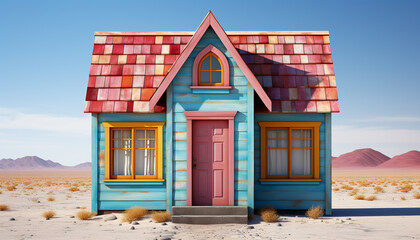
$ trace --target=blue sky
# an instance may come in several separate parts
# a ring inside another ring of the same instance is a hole
[[[95,31],[194,31],[210,9],[226,31],[282,31],[329,30],[341,112],[333,115],[333,155],[339,155],[360,148],[371,147],[391,157],[412,150],[420,150],[420,46],[419,42],[420,36],[420,1],[391,1],[257,1],[213,1],[202,3],[193,1],[0,1],[1,55],[0,60],[0,158],[15,158],[27,155],[35,155],[68,165],[90,161],[90,116],[83,113],[83,109]]]

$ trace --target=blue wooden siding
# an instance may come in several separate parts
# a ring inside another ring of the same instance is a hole
[[[104,166],[105,146],[104,142],[105,138],[104,128],[102,124],[104,122],[166,122],[166,115],[163,113],[102,113],[98,115],[97,139],[99,154],[97,157],[97,167],[94,163],[91,168],[96,168],[98,181],[96,187],[97,185],[97,202],[98,210],[124,210],[133,206],[140,206],[152,210],[165,210],[167,207],[167,199],[166,184],[158,185],[147,185],[143,184],[133,185],[108,185],[103,182],[104,178]],[[166,152],[163,150],[163,178],[166,179]],[[167,125],[165,124],[163,131],[163,146],[166,146],[166,129]]]
[[[235,147],[234,145],[235,152],[234,156],[235,162],[235,205],[240,205],[247,206],[252,201],[248,201],[249,194],[248,189],[248,171],[249,167],[248,144],[248,113],[249,109],[248,100],[248,81],[214,31],[210,28],[206,32],[172,82],[173,106],[173,171],[174,205],[179,206],[186,205],[187,195],[187,163],[186,165],[187,155],[186,149],[187,131],[186,118],[183,111],[238,111],[235,120]],[[196,93],[193,94],[190,88],[192,84],[192,68],[194,60],[200,51],[209,45],[211,44],[220,50],[226,57],[229,63],[231,89],[229,94],[214,94],[208,93],[204,94]]]
[[[307,209],[313,206],[319,205],[325,209],[327,214],[331,212],[331,196],[330,191],[331,177],[330,173],[331,145],[331,140],[330,132],[331,124],[329,120],[330,114],[304,113],[256,113],[255,116],[255,171],[254,175],[255,191],[255,208],[257,209],[266,206],[273,206],[279,209]],[[312,184],[301,182],[290,183],[284,182],[266,185],[259,182],[261,170],[260,167],[260,128],[257,122],[322,122],[319,131],[319,151],[320,179],[322,180],[320,183]]]

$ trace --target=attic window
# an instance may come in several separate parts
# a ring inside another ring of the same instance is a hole
[[[209,45],[199,53],[196,57],[194,61],[193,68],[193,80],[191,88],[221,88],[230,89],[229,82],[229,65],[227,59],[223,53],[215,47],[211,45]]]

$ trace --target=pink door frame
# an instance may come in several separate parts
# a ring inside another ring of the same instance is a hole
[[[237,112],[238,111],[184,111],[184,115],[186,116],[187,120],[187,206],[192,206],[192,145],[193,141],[192,132],[192,120],[228,120],[228,133],[229,137],[228,142],[228,159],[229,167],[228,172],[229,176],[228,183],[229,188],[228,191],[228,206],[234,206],[234,118]]]

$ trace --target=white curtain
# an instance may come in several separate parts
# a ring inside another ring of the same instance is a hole
[[[156,152],[155,147],[156,149],[156,144],[155,131],[153,130],[147,130],[146,132],[146,136],[147,140],[145,140],[145,145],[141,147],[145,147],[148,149],[137,149],[136,152],[136,175],[154,175],[155,173],[155,164]]]
[[[288,169],[288,159],[287,140],[277,140],[277,138],[287,138],[287,131],[282,130],[278,131],[278,136],[277,134],[277,130],[268,130],[268,136],[269,140],[268,141],[268,175],[287,175]],[[285,149],[277,149],[279,148],[287,148]]]
[[[131,175],[131,150],[129,149],[114,149],[114,159],[113,157],[114,165],[114,175]],[[131,140],[123,140],[122,148],[131,148]],[[113,140],[116,141],[120,141],[118,140]]]
[[[310,175],[311,173],[311,140],[304,140],[306,138],[310,139],[311,137],[311,131],[309,130],[304,130],[303,129],[301,138],[305,138],[302,140],[302,147],[301,144],[301,139],[297,140],[292,140],[293,144],[291,146],[299,149],[293,149],[292,147],[292,175]],[[299,130],[295,130],[299,132],[301,131]],[[307,148],[309,149],[304,149]]]

